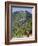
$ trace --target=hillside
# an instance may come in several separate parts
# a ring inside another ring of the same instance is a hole
[[[27,35],[27,32],[29,32],[29,34],[32,34],[32,14],[27,11],[17,11],[13,13],[11,18],[13,19],[11,19],[12,21],[11,25],[12,24],[11,28],[12,26],[12,36],[15,37],[21,37]]]

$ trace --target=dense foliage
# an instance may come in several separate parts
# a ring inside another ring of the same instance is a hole
[[[11,24],[13,25],[11,26],[12,28],[12,37],[18,37],[29,36],[31,33],[32,35],[32,14],[26,11],[26,13],[21,13],[23,12],[19,13],[13,13],[12,16],[12,20],[11,18],[12,22]]]

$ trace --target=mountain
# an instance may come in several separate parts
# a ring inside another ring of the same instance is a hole
[[[11,29],[13,37],[21,37],[22,35],[26,35],[25,32],[30,31],[28,32],[32,32],[32,14],[30,12],[26,11],[17,11],[13,13],[12,12],[11,19]]]
[[[21,13],[25,13],[32,14],[26,10],[27,11],[18,11],[12,12],[15,14]]]
[[[26,11],[17,11],[13,13],[11,19],[12,17],[12,22],[15,21],[19,22],[20,25],[26,23],[28,20],[32,20],[32,14],[30,12]]]

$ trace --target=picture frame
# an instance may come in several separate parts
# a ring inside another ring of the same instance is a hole
[[[5,44],[9,45],[10,44],[16,44],[29,43],[33,43],[37,42],[37,4],[36,3],[32,3],[18,2],[14,2],[9,1],[5,2]],[[25,18],[25,19],[24,20],[24,18]],[[16,31],[16,32],[15,33],[15,31]]]

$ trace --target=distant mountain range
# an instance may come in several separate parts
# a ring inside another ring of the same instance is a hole
[[[13,12],[14,14],[23,13],[32,14],[30,12],[26,10],[27,11],[17,11]]]

